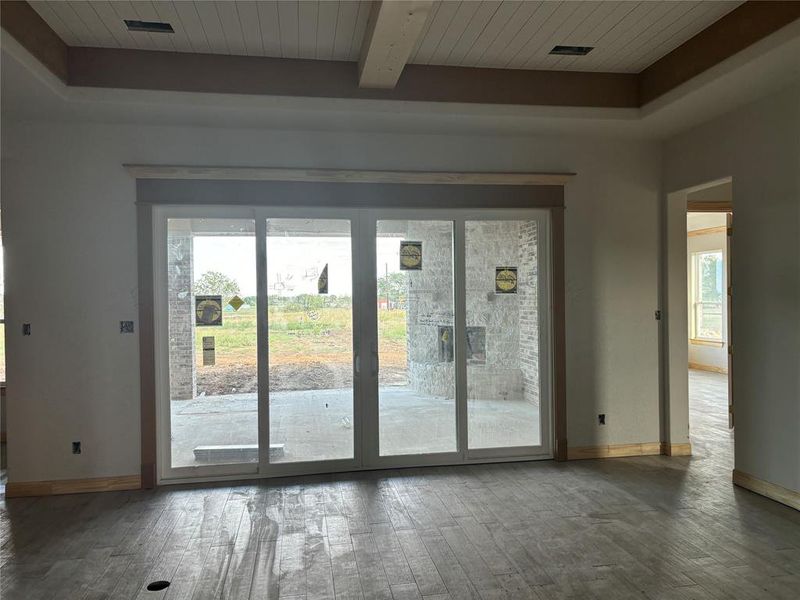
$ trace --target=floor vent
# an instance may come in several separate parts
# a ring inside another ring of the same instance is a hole
[[[147,585],[146,589],[149,591],[160,591],[165,589],[170,586],[170,581],[159,580],[161,581],[156,581],[151,583]]]

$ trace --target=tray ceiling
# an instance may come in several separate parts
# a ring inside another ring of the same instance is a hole
[[[455,66],[633,73],[639,72],[743,3],[739,1],[710,2],[706,1],[501,1],[435,1],[410,58],[411,63]],[[358,61],[372,1],[215,1],[53,1],[33,0],[30,4],[68,45],[202,53]],[[171,23],[175,33],[130,32],[125,26],[124,19]],[[554,45],[594,46],[594,50],[584,57],[549,55]]]

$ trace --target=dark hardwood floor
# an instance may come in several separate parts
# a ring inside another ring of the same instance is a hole
[[[690,599],[773,598],[796,600],[800,595],[800,513],[731,485],[732,435],[727,428],[724,377],[693,372],[691,414],[693,457],[648,457],[565,462],[543,462],[406,470],[186,488],[164,487],[157,490],[10,500],[0,504],[2,543],[2,598],[12,600],[131,598],[306,598],[466,599],[534,598],[686,600]],[[159,579],[172,582],[165,591],[150,592],[144,586]]]

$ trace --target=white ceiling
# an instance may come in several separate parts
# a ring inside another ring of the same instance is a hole
[[[422,64],[637,73],[743,3],[739,1],[613,1],[513,1],[507,0],[461,1],[436,1],[409,62]],[[335,60],[357,60],[372,2],[324,0],[234,1],[184,0],[68,1],[31,1],[32,5],[68,45]],[[128,32],[122,19],[169,22],[175,30],[174,34]],[[554,45],[595,46],[586,57],[549,56]]]
[[[548,69],[637,73],[681,44],[736,7],[742,2],[654,1],[610,1],[556,1],[436,2],[412,61],[417,63],[526,69]],[[586,57],[554,56],[548,55],[555,45],[595,46]]]
[[[29,2],[68,45],[222,54],[334,60],[357,60],[372,2],[348,1],[227,1],[193,0],[70,1],[35,1]],[[169,22],[175,30],[175,34],[128,32],[123,19]]]

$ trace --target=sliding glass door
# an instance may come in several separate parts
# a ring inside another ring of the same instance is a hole
[[[367,213],[364,252],[374,262],[365,269],[375,277],[365,284],[373,299],[365,311],[365,347],[375,349],[375,375],[364,374],[365,445],[363,459],[366,466],[393,466],[441,464],[520,457],[542,457],[551,455],[548,247],[547,213],[539,211],[485,210],[425,211],[377,210]]]
[[[226,473],[254,469],[259,462],[257,336],[256,316],[259,309],[257,289],[255,219],[167,218],[165,224],[166,234],[165,273],[166,327],[159,329],[166,334],[168,354],[166,396],[170,425],[168,436],[170,469],[190,469],[213,473]]]
[[[456,393],[454,342],[454,303],[453,222],[444,220],[417,220],[381,219],[376,221],[376,285],[378,372],[378,435],[380,456],[417,455],[457,452]]]
[[[281,475],[383,467],[466,463],[474,460],[549,457],[551,452],[550,395],[548,213],[531,210],[414,210],[160,207],[154,211],[154,267],[160,481],[179,481],[204,477]]]
[[[270,463],[294,463],[354,459],[353,269],[352,264],[351,221],[342,219],[268,218],[266,224],[268,354]]]
[[[542,405],[541,348],[540,291],[544,286],[539,269],[539,222],[535,219],[504,219],[500,220],[467,220],[465,224],[466,354],[466,382],[468,425],[468,449],[472,451],[496,449],[495,455],[502,455],[509,450],[529,452],[542,445]]]

